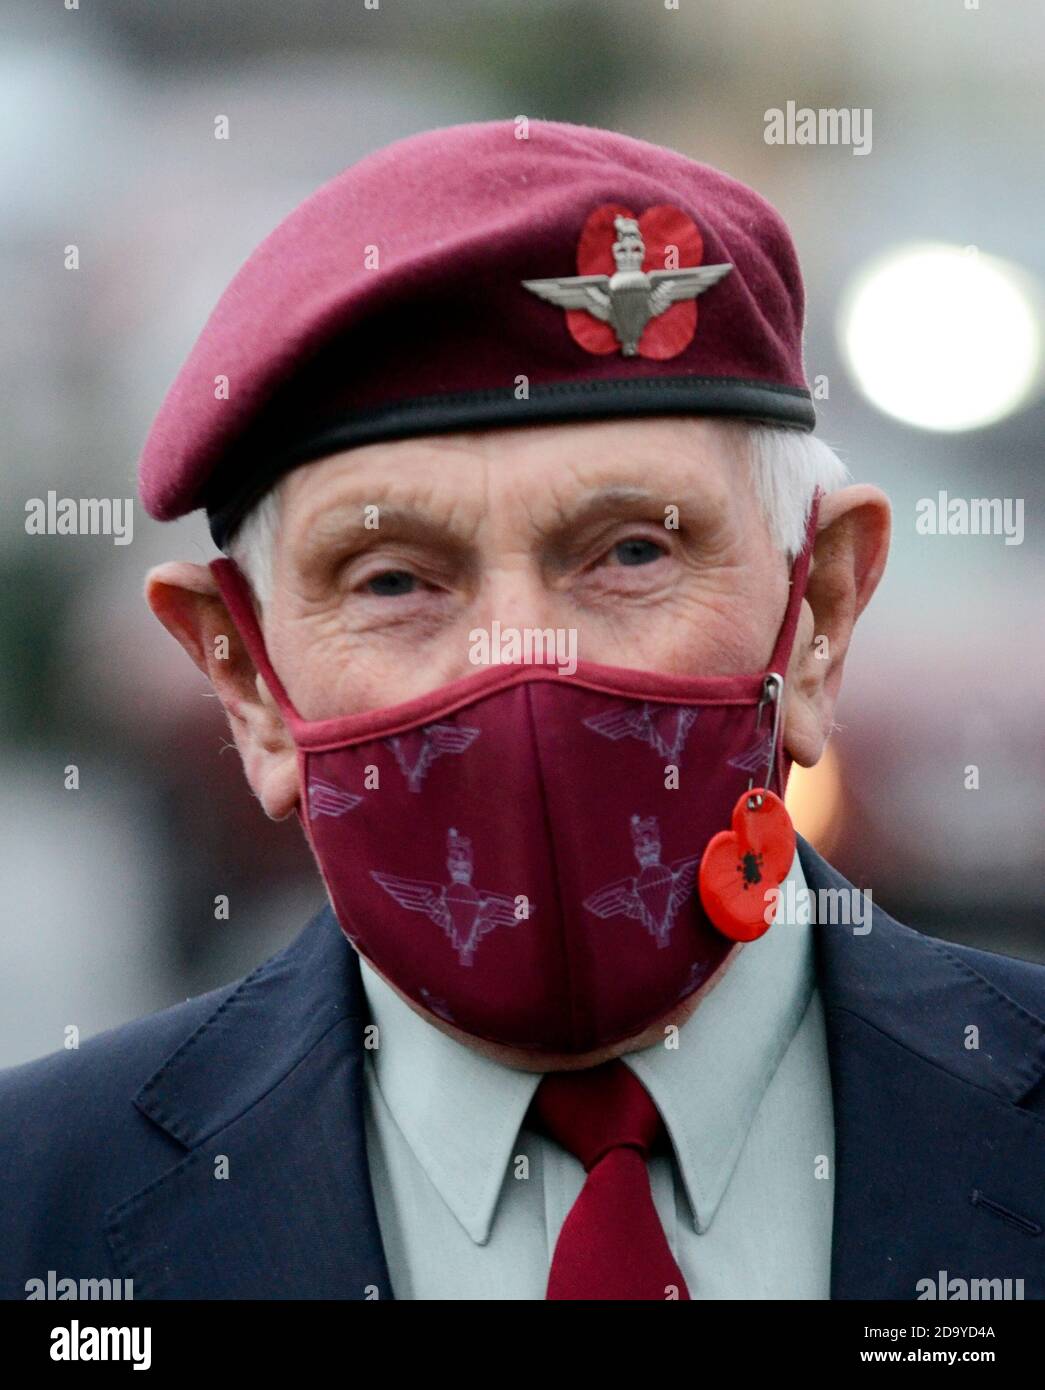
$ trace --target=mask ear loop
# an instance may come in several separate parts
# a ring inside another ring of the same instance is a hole
[[[793,563],[787,607],[770,661],[770,667],[765,679],[763,697],[759,704],[756,730],[761,727],[764,708],[768,704],[773,704],[773,719],[764,788],[771,791],[775,776],[782,797],[784,785],[783,751],[779,736],[781,723],[785,673],[790,660],[816,539],[820,501],[824,494],[818,486],[811,502],[803,548]],[[752,810],[761,804],[761,799],[756,799]],[[749,783],[749,792],[754,786],[753,776]]]
[[[221,558],[210,562],[209,568],[214,576],[225,604],[256,668],[263,678],[292,732],[302,722],[270,662],[255,610],[248,582],[236,564],[227,558]]]

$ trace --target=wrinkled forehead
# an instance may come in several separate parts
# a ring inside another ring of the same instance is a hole
[[[295,468],[277,484],[280,528],[285,544],[294,547],[336,538],[344,528],[359,525],[376,530],[413,512],[419,524],[456,531],[463,537],[479,529],[517,537],[583,525],[637,508],[667,521],[674,509],[682,521],[753,511],[757,505],[748,465],[747,430],[742,422],[690,417],[672,417],[463,432],[363,446]]]

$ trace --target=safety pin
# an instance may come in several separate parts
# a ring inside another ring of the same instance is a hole
[[[770,789],[776,766],[776,755],[780,725],[783,684],[783,677],[772,671],[765,678],[763,685],[763,695],[758,706],[758,715],[756,723],[756,735],[761,728],[763,709],[769,703],[774,704],[774,711],[766,778],[764,784],[766,790]],[[764,798],[760,796],[748,798],[748,809],[755,810],[762,805]],[[749,780],[748,792],[752,790],[754,782],[753,775]]]

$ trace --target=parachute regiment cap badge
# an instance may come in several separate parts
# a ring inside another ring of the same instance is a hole
[[[675,269],[643,270],[646,248],[638,218],[617,215],[612,222],[616,237],[611,247],[615,270],[612,274],[595,274],[527,280],[521,282],[524,288],[564,310],[583,310],[612,329],[623,356],[636,356],[639,352],[639,341],[648,324],[676,303],[694,299],[719,281],[733,269],[730,263],[685,266]]]

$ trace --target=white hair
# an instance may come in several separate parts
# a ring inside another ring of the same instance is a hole
[[[848,469],[831,447],[812,434],[790,428],[758,424],[740,420],[713,419],[740,457],[745,447],[759,502],[774,546],[792,560],[803,548],[810,507],[817,487],[826,494],[844,486],[850,479]],[[246,576],[262,609],[271,601],[274,575],[275,548],[280,523],[282,479],[250,510],[225,549]]]

